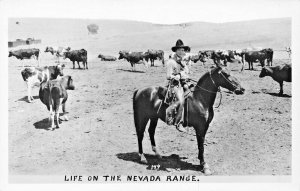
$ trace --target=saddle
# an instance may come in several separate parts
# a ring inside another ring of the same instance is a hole
[[[174,90],[173,92],[173,88],[168,85],[167,87],[163,87],[159,86],[158,91],[158,96],[162,101],[162,105],[164,105],[167,107],[171,105],[172,103],[176,101],[176,96]],[[192,95],[189,93],[193,92],[194,88],[194,86],[193,84],[189,86],[189,91],[185,91],[184,94],[184,107],[183,116],[184,114],[183,121],[183,125],[185,128],[188,124],[188,119],[187,121],[188,113],[188,98]],[[176,114],[176,111],[175,112]]]

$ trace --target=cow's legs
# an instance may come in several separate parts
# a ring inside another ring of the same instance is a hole
[[[142,61],[147,71],[148,67],[148,62],[147,62],[143,60],[144,61]]]
[[[75,61],[73,61],[73,69],[75,69]]]
[[[278,82],[280,86],[280,90],[279,95],[283,95],[283,81],[279,82]]]
[[[148,130],[149,134],[152,147],[152,149],[156,156],[159,156],[157,157],[161,158],[161,156],[157,150],[155,142],[155,137],[154,139],[155,134],[155,130],[157,125],[158,119],[151,119],[150,121],[150,125]]]
[[[130,62],[132,71],[134,71],[134,64]]]
[[[63,103],[62,105],[62,109],[64,117],[65,120],[68,121],[68,118],[66,114],[66,103]]]
[[[37,55],[36,58],[38,66],[38,68],[40,63],[39,62],[39,57]]]
[[[86,60],[85,64],[86,62],[86,69],[88,69],[88,64]]]
[[[60,128],[59,121],[59,110],[58,108],[55,112],[56,119],[57,127],[55,128]]]
[[[27,98],[29,103],[32,102],[33,99],[31,95],[32,86],[30,84],[29,86],[29,82],[27,85],[28,97],[29,98]]]
[[[80,69],[81,69],[80,66],[79,61],[77,61],[78,67]],[[83,63],[83,65],[84,65],[84,64]]]
[[[52,105],[50,105],[50,119],[49,117],[50,121],[51,126],[50,129],[53,130],[55,129],[54,120],[54,113],[52,109]]]

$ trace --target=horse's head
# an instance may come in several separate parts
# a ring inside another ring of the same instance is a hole
[[[234,76],[230,75],[230,71],[226,68],[219,66],[218,67],[212,70],[211,73],[211,77],[216,86],[220,86],[234,92],[236,94],[244,94],[245,89],[241,86],[240,82]]]

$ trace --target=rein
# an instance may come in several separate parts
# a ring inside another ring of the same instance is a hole
[[[195,85],[198,87],[203,90],[208,92],[211,93],[218,94],[216,93],[220,92],[220,99],[219,104],[214,108],[219,108],[220,104],[221,106],[222,96],[222,92],[220,88],[221,87],[218,87],[216,86],[214,81],[213,80],[211,76],[211,75],[210,73],[210,77],[213,83],[218,89],[218,91],[216,92],[210,91],[202,87],[197,84]],[[197,83],[197,81],[192,79],[188,79],[191,81],[195,83]]]

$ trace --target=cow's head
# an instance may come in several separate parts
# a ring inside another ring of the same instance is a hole
[[[70,52],[63,52],[63,59],[69,58]]]
[[[100,54],[99,53],[98,58],[102,58],[103,56],[104,55]]]
[[[45,51],[43,52],[51,52],[53,55],[54,49],[51,47],[46,47]]]
[[[126,52],[122,51],[119,51],[119,59],[118,57],[119,60],[125,58],[126,58],[125,55]]]
[[[63,76],[64,74],[63,75],[63,70],[65,67],[64,63],[63,65],[59,64],[55,67],[55,74],[56,76],[60,75],[58,76]]]
[[[206,58],[212,58],[214,51],[208,50],[204,51],[203,54],[204,54]]]
[[[269,67],[265,66],[266,67],[263,67],[260,74],[259,73],[259,78],[262,78],[266,76],[269,76],[271,72]]]
[[[8,57],[14,56],[13,55],[12,51],[9,51],[9,53]]]
[[[198,52],[199,60],[203,63],[205,63],[207,61],[208,57],[206,53],[204,52],[200,51]]]
[[[148,51],[143,53],[143,55],[144,59],[148,62],[150,58],[150,56],[149,49]]]

